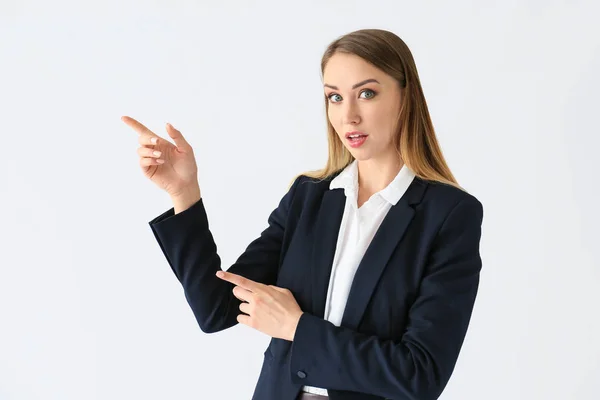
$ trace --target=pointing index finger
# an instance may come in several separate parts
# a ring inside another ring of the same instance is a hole
[[[256,293],[260,288],[261,284],[246,278],[239,275],[228,272],[222,271],[218,271],[216,274],[218,277],[235,285],[251,291]]]
[[[129,126],[138,132],[138,134],[147,134],[152,136],[156,136],[157,135],[145,126],[136,120],[128,116],[122,116],[121,119],[124,122]]]

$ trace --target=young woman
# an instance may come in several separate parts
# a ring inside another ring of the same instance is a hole
[[[445,161],[437,141],[412,55],[405,43],[392,32],[370,29],[352,32],[333,41],[324,54],[321,65],[328,122],[329,157],[324,169],[299,175],[268,218],[268,226],[227,271],[222,270],[199,187],[193,151],[180,132],[168,123],[166,129],[174,145],[127,116],[122,119],[140,134],[139,162],[146,176],[171,195],[174,207],[149,222],[166,258],[185,291],[185,295],[203,332],[218,332],[240,322],[271,336],[253,398],[262,400],[325,399],[437,399],[451,376],[465,336],[477,293],[481,263],[479,248],[483,211],[481,203],[457,184]]]

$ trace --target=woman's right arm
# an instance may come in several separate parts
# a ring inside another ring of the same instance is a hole
[[[175,275],[183,287],[186,298],[202,331],[209,333],[217,332],[237,324],[240,301],[232,293],[233,285],[216,277],[216,272],[221,269],[221,260],[217,252],[217,248],[210,230],[204,203],[201,197],[195,204],[177,214],[173,208],[149,222],[151,228],[165,256]],[[286,234],[286,222],[292,198],[300,179],[297,179],[268,218],[268,226],[255,240],[251,242],[234,264],[226,270],[265,284],[275,284],[280,261],[283,240]]]
[[[138,133],[140,146],[138,150],[139,162],[144,175],[171,196],[174,207],[150,222],[152,230],[170,266],[183,287],[186,298],[203,332],[216,332],[237,324],[240,301],[232,293],[233,285],[216,277],[216,272],[221,269],[221,263],[209,226],[197,179],[197,167],[193,150],[181,133],[168,123],[166,129],[173,143],[161,137],[131,117],[123,116],[122,120]],[[268,226],[228,270],[258,282],[275,285],[279,266],[283,242],[290,233],[285,227],[293,195],[299,180],[297,178],[291,188],[268,218]]]

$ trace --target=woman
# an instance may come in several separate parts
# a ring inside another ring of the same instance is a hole
[[[140,134],[139,162],[146,176],[170,194],[175,206],[149,223],[172,269],[185,290],[185,295],[203,332],[217,332],[241,322],[272,337],[252,399],[435,399],[440,395],[452,373],[467,330],[478,287],[481,262],[479,247],[483,210],[480,202],[458,186],[440,151],[412,55],[403,41],[391,32],[371,29],[349,33],[330,44],[321,60],[328,125],[329,158],[324,169],[298,176],[268,219],[268,226],[227,271],[222,271],[197,180],[197,169],[192,149],[180,132],[167,123],[167,131],[175,146],[127,116],[122,119]]]

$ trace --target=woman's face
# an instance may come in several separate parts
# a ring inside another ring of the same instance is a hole
[[[400,110],[401,91],[396,80],[363,59],[353,54],[337,53],[330,58],[323,72],[325,96],[328,102],[328,117],[338,136],[344,145],[357,160],[382,159],[393,157],[397,153],[392,144],[392,139],[396,131],[396,123]]]

